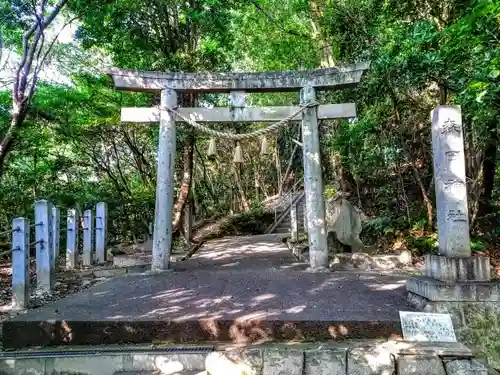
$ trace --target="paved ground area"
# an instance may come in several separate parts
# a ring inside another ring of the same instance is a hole
[[[275,236],[252,236],[220,240],[209,243],[188,261],[174,265],[172,272],[154,275],[148,274],[129,275],[112,279],[82,292],[17,317],[4,326],[4,347],[54,343],[110,342],[131,341],[140,342],[154,339],[193,342],[207,340],[255,341],[266,339],[308,339],[313,334],[331,337],[346,336],[371,338],[399,334],[398,311],[412,309],[406,302],[403,277],[333,272],[316,274],[305,272],[306,265],[297,261]]]

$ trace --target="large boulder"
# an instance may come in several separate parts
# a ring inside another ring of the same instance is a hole
[[[329,249],[339,250],[339,242],[342,246],[344,252],[357,252],[362,251],[365,247],[359,237],[362,229],[361,214],[357,208],[341,195],[337,195],[325,201],[326,215],[326,227],[328,235],[328,245]]]

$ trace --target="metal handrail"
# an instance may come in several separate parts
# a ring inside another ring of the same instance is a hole
[[[299,195],[294,198],[289,205],[275,221],[265,232],[267,234],[272,233],[272,232],[284,219],[289,213],[291,209],[292,205],[299,201],[304,197],[306,191],[302,191]]]

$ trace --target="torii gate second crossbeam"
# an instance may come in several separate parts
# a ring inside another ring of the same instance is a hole
[[[336,68],[283,72],[251,73],[178,73],[144,72],[116,69],[109,71],[118,90],[161,92],[161,108],[122,108],[121,120],[129,122],[160,122],[158,156],[155,219],[153,242],[152,271],[158,272],[169,268],[172,238],[175,145],[175,122],[181,119],[170,110],[177,107],[177,91],[220,92],[229,92],[229,108],[176,108],[179,115],[197,123],[224,122],[240,121],[245,122],[271,122],[283,120],[297,112],[301,108],[292,106],[253,108],[245,107],[245,92],[300,91],[300,104],[303,109],[300,116],[295,116],[292,121],[302,120],[302,134],[306,204],[310,261],[309,271],[325,271],[328,267],[328,256],[322,171],[320,156],[318,119],[351,118],[356,116],[354,103],[320,105],[307,107],[308,104],[316,102],[316,89],[322,89],[352,87],[359,82],[364,71],[368,68],[368,64],[364,63]]]

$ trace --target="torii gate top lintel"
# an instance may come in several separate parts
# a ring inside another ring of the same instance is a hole
[[[320,89],[342,88],[355,86],[359,82],[364,71],[369,68],[369,63],[365,62],[340,66],[333,68],[291,71],[257,72],[202,73],[168,72],[140,71],[115,68],[109,69],[108,74],[113,78],[116,89],[128,91],[137,91],[156,92],[167,88],[179,91],[220,92],[228,92],[238,90],[243,90],[249,92],[270,92],[297,91],[307,85]]]

